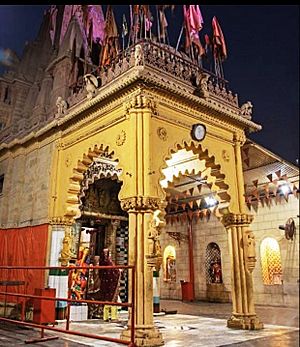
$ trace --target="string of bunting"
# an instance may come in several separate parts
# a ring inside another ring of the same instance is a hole
[[[290,193],[299,199],[299,188],[294,183],[292,189],[288,179],[287,174],[282,175],[281,170],[275,171],[275,179],[273,179],[273,173],[266,175],[269,181],[269,182],[259,185],[259,180],[257,179],[252,181],[253,185],[249,186],[245,183],[245,201],[249,209],[253,208],[256,212],[260,203],[264,207],[265,205],[270,206],[273,199],[276,204],[281,203],[283,199],[288,202]],[[290,188],[283,192],[278,188],[280,187],[279,183],[283,181],[287,182],[285,184]]]
[[[171,224],[171,225],[180,223],[182,224],[186,224],[188,220],[190,221],[195,220],[193,221],[197,222],[206,218],[207,221],[209,221],[211,216],[215,214],[217,209],[217,205],[213,207],[215,208],[210,208],[199,210],[201,209],[194,210],[184,211],[180,213],[168,214],[166,216],[166,224]]]

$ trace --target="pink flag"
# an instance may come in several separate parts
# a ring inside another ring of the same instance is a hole
[[[190,39],[198,48],[200,56],[201,54],[202,56],[205,52],[201,44],[199,37],[199,32],[203,27],[203,23],[204,23],[202,15],[200,10],[199,5],[189,5],[189,7],[187,10],[184,5],[184,15],[186,23],[186,27],[188,28]]]
[[[88,5],[88,9],[87,30],[87,34],[91,32],[92,40],[96,43],[98,39],[101,45],[105,44],[104,43],[105,35],[105,21],[101,5]]]
[[[212,21],[213,35],[213,39],[214,53],[216,57],[218,57],[217,56],[223,60],[227,58],[227,51],[224,36],[220,26],[218,22],[216,17],[214,16]]]
[[[203,25],[203,18],[200,10],[199,5],[190,5],[189,10],[190,23],[191,29],[196,31],[197,33],[202,29]]]
[[[52,44],[53,46],[55,36],[56,24],[57,13],[58,11],[57,7],[55,5],[51,5],[50,12],[50,36]]]

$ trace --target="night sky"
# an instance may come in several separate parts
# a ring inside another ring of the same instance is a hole
[[[262,125],[263,129],[258,133],[250,134],[250,138],[283,158],[295,164],[299,154],[299,5],[199,5],[204,19],[204,26],[200,34],[201,39],[205,33],[211,34],[211,18],[216,15],[224,34],[228,51],[228,57],[223,65],[225,77],[229,82],[229,87],[233,92],[238,94],[240,104],[250,100],[254,106],[252,120],[257,123]],[[20,58],[26,41],[31,41],[36,37],[44,12],[48,5],[0,5],[0,48],[12,48]],[[171,45],[175,48],[182,22],[182,6],[176,6],[174,14],[166,9],[166,14],[169,21],[168,31]],[[121,29],[121,16],[125,11],[128,21],[129,5],[113,5],[119,26]],[[154,7],[151,5],[151,9],[155,18]],[[106,4],[102,8],[106,10]],[[1,67],[0,72],[4,72]]]

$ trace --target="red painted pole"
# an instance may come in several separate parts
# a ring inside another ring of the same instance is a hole
[[[191,300],[194,300],[195,296],[194,283],[194,266],[193,247],[193,239],[192,222],[192,218],[188,217],[188,232],[189,250],[189,267],[190,279],[192,294]]]

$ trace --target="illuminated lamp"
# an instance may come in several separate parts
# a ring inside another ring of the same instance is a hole
[[[213,197],[211,196],[206,196],[208,197],[204,197],[206,198],[204,199],[207,206],[207,207],[211,207],[216,205],[218,201]]]
[[[283,184],[279,187],[279,191],[284,195],[291,193],[291,190],[288,184]]]

